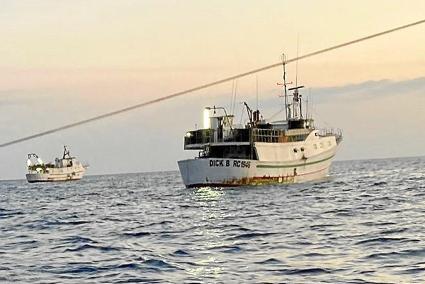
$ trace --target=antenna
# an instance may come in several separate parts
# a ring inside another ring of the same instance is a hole
[[[305,87],[303,86],[298,87],[298,67],[299,47],[299,34],[297,34],[297,47],[296,66],[296,70],[295,87],[293,88],[288,89],[290,90],[294,90],[293,97],[293,101],[292,105],[293,111],[292,111],[294,119],[295,118],[303,118],[302,109],[302,95],[300,95],[298,89]]]
[[[306,118],[309,119],[309,102],[311,94],[311,88],[309,88],[308,91],[309,91],[308,94],[306,101]]]
[[[233,109],[232,107],[231,112],[233,115],[235,110],[236,104],[237,89],[238,87],[238,81],[237,79],[233,81],[235,81],[234,87],[233,98]]]
[[[256,74],[256,109],[257,111],[259,107],[258,106],[258,74]]]
[[[286,78],[286,56],[283,52],[282,54],[282,58],[283,72],[283,78],[284,94],[285,112],[285,120],[288,121],[288,104],[287,95]]]
[[[233,108],[233,102],[234,104],[233,100],[234,90],[235,84],[235,80],[232,80],[232,84],[231,99],[230,107],[229,109],[231,113]]]
[[[298,86],[297,82],[298,74],[298,65],[299,49],[299,34],[297,34],[297,52],[296,59],[297,57],[296,64],[296,75],[295,84],[296,88]]]
[[[297,47],[296,66],[296,70],[295,87],[288,89],[290,90],[294,90],[293,96],[292,109],[292,117],[294,118],[298,118],[298,115],[301,119],[303,117],[302,112],[302,102],[301,95],[299,95],[298,89],[304,87],[302,86],[298,87],[298,67],[299,47],[299,34],[297,34]],[[291,119],[291,114],[290,117]]]

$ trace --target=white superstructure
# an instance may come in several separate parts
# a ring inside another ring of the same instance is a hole
[[[35,154],[28,154],[27,167],[28,165],[28,172],[26,175],[27,181],[31,183],[36,182],[42,182],[65,181],[78,180],[82,178],[84,174],[87,167],[83,165],[74,157],[70,156],[69,150],[64,145],[64,152],[62,158],[56,158],[54,164],[50,163],[44,164],[42,160]]]
[[[286,112],[285,120],[280,122],[267,122],[261,118],[259,110],[252,111],[245,102],[245,106],[248,113],[249,122],[244,126],[234,126],[233,121],[233,115],[228,115],[225,109],[221,107],[206,108],[210,115],[204,115],[210,120],[205,123],[204,129],[187,132],[185,138],[185,150],[199,150],[197,158],[179,161],[178,164],[184,184],[188,187],[215,186],[231,186],[276,183],[291,183],[311,181],[323,178],[327,176],[333,158],[342,139],[341,131],[327,131],[315,129],[313,118],[303,118],[302,100],[298,90],[304,86],[297,86],[288,90],[293,90],[292,102],[288,104],[288,98],[284,73],[285,108]]]

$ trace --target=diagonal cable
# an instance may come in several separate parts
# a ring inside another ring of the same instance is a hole
[[[282,65],[282,61],[274,64],[269,65],[222,79],[182,91],[178,92],[162,97],[149,101],[134,105],[121,109],[83,120],[48,130],[0,144],[0,148],[5,147],[54,133],[82,125],[116,115],[157,103],[204,89],[243,77],[270,69],[277,67]],[[304,59],[357,43],[397,31],[425,23],[425,19],[381,32],[347,42],[323,49],[287,60],[286,63],[290,63],[295,61]]]

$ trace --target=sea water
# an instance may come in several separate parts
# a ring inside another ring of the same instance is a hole
[[[77,182],[28,184],[24,181],[0,181],[0,283],[286,283],[425,283],[425,158],[392,159],[334,162],[329,179],[320,182],[292,185],[274,185],[219,189],[215,188],[185,189],[178,172],[166,172],[97,176],[88,176]]]

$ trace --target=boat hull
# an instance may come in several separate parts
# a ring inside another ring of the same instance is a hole
[[[328,175],[331,164],[336,151],[336,146],[334,148],[315,156],[308,158],[302,157],[301,159],[288,161],[268,161],[254,160],[232,159],[203,158],[183,160],[178,162],[179,167],[184,184],[187,188],[208,186],[217,187],[240,186],[246,185],[298,183],[312,181],[322,179]]]
[[[83,176],[85,172],[85,170],[79,170],[67,171],[63,171],[55,173],[30,173],[26,174],[26,178],[29,183],[42,182],[54,182],[67,181],[71,181],[80,180]]]

